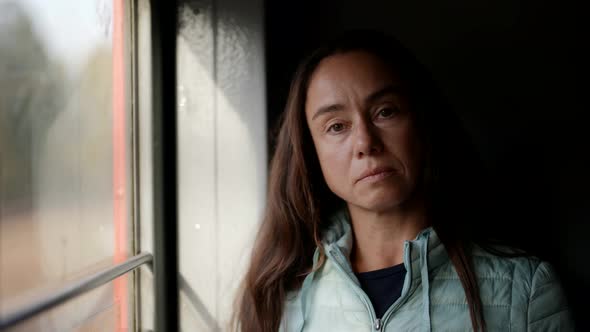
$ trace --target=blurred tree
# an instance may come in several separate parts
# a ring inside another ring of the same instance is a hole
[[[34,147],[35,141],[43,141],[49,129],[64,105],[64,84],[66,80],[63,67],[49,59],[47,53],[33,28],[31,20],[21,6],[15,2],[0,2],[0,194],[4,209],[30,209],[32,202],[33,179],[32,168],[35,151]]]

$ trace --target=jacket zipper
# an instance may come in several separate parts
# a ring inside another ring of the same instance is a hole
[[[364,303],[366,308],[368,311],[370,319],[373,323],[373,327],[377,332],[381,331],[382,326],[381,319],[377,318],[373,307],[368,297],[364,292],[351,277],[344,269],[340,260],[344,258],[342,254],[339,249],[332,249],[327,252],[332,255],[338,270],[346,276],[352,284],[355,291]]]
[[[357,294],[363,301],[370,315],[370,319],[373,323],[373,329],[377,332],[384,330],[384,327],[388,321],[393,312],[405,302],[410,295],[412,280],[411,265],[410,244],[408,240],[404,244],[405,248],[404,249],[405,254],[404,261],[409,262],[407,272],[408,281],[407,290],[402,298],[401,296],[397,305],[392,305],[384,314],[382,318],[377,318],[373,307],[365,292],[361,289],[345,270],[342,264],[341,260],[346,260],[339,249],[332,249],[328,251],[332,256],[338,269],[347,277],[352,284]]]
[[[403,289],[402,292],[402,297],[398,298],[397,305],[392,305],[384,314],[381,320],[381,327],[385,326],[389,320],[395,310],[405,303],[411,294],[412,280],[413,276],[411,271],[412,265],[410,251],[410,243],[407,241],[405,241],[404,246],[405,246],[404,250],[405,254],[404,261],[409,262],[407,272],[406,270],[407,276],[408,284],[404,285],[404,289],[407,285],[407,290],[404,295]]]
[[[375,320],[374,327],[375,331],[381,331],[382,323],[381,325],[381,320],[382,319],[378,318]]]

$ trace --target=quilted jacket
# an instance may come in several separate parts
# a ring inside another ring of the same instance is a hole
[[[472,331],[471,320],[463,287],[444,247],[432,228],[425,229],[412,241],[406,241],[404,245],[404,264],[407,271],[400,299],[394,302],[381,318],[376,318],[374,309],[368,297],[361,288],[348,260],[353,242],[352,232],[347,213],[341,212],[332,217],[332,225],[323,238],[323,248],[327,257],[322,266],[307,276],[299,290],[288,294],[280,327],[280,331],[435,331]],[[496,256],[475,246],[472,253],[483,309],[487,331],[570,331],[574,329],[564,294],[554,271],[548,263],[532,257],[505,258]],[[317,249],[314,258],[314,267],[317,263],[319,254]]]

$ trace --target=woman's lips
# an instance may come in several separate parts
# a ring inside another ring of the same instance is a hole
[[[374,182],[388,177],[395,173],[395,171],[391,168],[378,168],[373,170],[367,171],[361,175],[361,177],[356,181],[359,182]]]

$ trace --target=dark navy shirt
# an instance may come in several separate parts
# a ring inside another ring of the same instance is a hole
[[[399,264],[388,268],[356,274],[362,288],[368,296],[374,307],[377,318],[382,318],[383,315],[392,304],[401,296],[406,270],[403,264]]]

